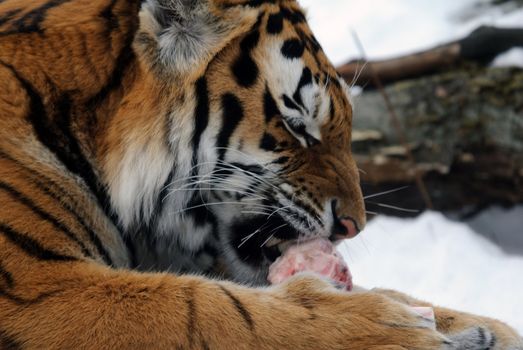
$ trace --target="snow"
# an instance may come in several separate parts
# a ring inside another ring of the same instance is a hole
[[[514,48],[500,55],[493,61],[492,65],[495,67],[502,67],[511,66],[523,68],[523,48]]]
[[[348,262],[353,275],[355,284],[367,288],[389,288],[404,292],[419,299],[429,301],[437,305],[494,318],[501,320],[516,328],[519,333],[523,335],[523,257],[505,253],[495,244],[471,230],[467,225],[448,220],[442,214],[427,212],[416,219],[402,219],[386,217],[378,217],[370,222],[364,232],[357,238],[342,243],[338,249]]]
[[[411,53],[463,38],[480,25],[493,25],[504,27],[523,27],[523,9],[507,11],[497,8],[482,9],[482,7],[474,6],[479,0],[440,0],[436,1],[404,0],[370,0],[366,1],[356,0],[300,0],[301,5],[308,10],[309,23],[328,55],[335,64],[340,64],[352,58],[361,57],[352,37],[352,31],[356,32],[361,40],[370,59],[381,59]],[[464,17],[467,12],[470,18]],[[509,65],[514,63],[510,60]]]
[[[471,218],[467,220],[467,224],[476,232],[488,238],[502,248],[506,253],[513,254],[523,255],[523,231],[522,227],[523,219],[523,205],[519,205],[508,209],[498,206],[493,206],[486,209]]]

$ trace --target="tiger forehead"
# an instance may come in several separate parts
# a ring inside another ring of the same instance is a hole
[[[292,1],[281,4],[268,7],[260,16],[259,20],[261,22],[259,30],[265,35],[269,37],[275,37],[283,40],[283,45],[281,51],[282,55],[290,59],[297,58],[301,58],[306,66],[310,68],[314,75],[316,80],[324,85],[330,80],[336,80],[337,73],[335,69],[329,61],[318,41],[308,26],[306,17],[304,13],[297,3]]]
[[[305,68],[311,72],[315,82],[325,90],[330,99],[328,125],[325,131],[332,134],[334,128],[350,127],[352,114],[352,107],[350,101],[349,87],[338,73],[327,57],[318,41],[308,25],[306,16],[298,4],[294,1],[282,1],[276,6],[271,6],[259,17],[258,22],[253,28],[253,32],[259,31],[269,38],[274,37],[282,41],[281,54],[285,59],[301,59]]]
[[[269,42],[275,40],[281,43],[280,55],[289,60],[298,59],[310,70],[316,83],[330,90],[330,94],[347,97],[347,89],[340,83],[342,79],[324,52],[320,44],[308,25],[306,16],[300,6],[294,0],[286,0],[278,1],[257,1],[266,5],[259,14],[258,19],[249,32],[239,42],[240,55],[233,64],[232,69],[239,84],[244,87],[250,87],[257,82],[258,65],[254,61],[266,60],[266,56],[257,56],[253,53],[262,41]]]
[[[313,145],[319,142],[331,142],[336,139],[345,143],[350,132],[350,113],[351,107],[348,98],[346,85],[339,76],[308,26],[305,14],[293,0],[260,6],[257,18],[249,30],[233,41],[215,58],[206,72],[205,77],[209,85],[210,98],[215,111],[223,113],[242,112],[233,134],[240,138],[249,135],[256,135],[265,128],[266,123],[276,116],[303,146]],[[224,103],[224,93],[235,96],[236,105],[242,108],[231,109],[229,104]]]

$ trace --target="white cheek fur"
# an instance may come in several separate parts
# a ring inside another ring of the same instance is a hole
[[[314,82],[302,87],[299,92],[307,111],[299,111],[286,107],[282,100],[282,95],[293,96],[297,88],[304,69],[304,62],[300,59],[289,59],[284,57],[281,53],[281,47],[282,43],[281,39],[274,39],[259,56],[263,71],[267,78],[268,85],[277,102],[279,108],[285,117],[289,118],[289,122],[297,122],[305,125],[306,132],[317,140],[322,141],[321,128],[326,120],[330,103],[330,97],[325,88]],[[305,140],[299,135],[295,134],[286,123],[289,130],[300,142],[305,147],[307,146]]]
[[[157,196],[168,177],[171,170],[174,165],[174,159],[168,150],[145,146],[141,147],[136,146],[128,148],[122,159],[117,172],[120,176],[115,176],[109,184],[109,191],[113,207],[119,215],[120,222],[125,229],[129,229],[133,224],[142,219],[142,213],[146,218],[150,218],[155,208]]]

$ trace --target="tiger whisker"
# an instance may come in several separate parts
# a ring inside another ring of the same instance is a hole
[[[216,147],[215,149],[219,150],[223,150],[235,152],[243,156],[251,162],[253,161],[252,156],[249,155],[239,150],[230,148],[231,147]],[[265,164],[261,163],[261,162],[254,160],[254,163],[260,166],[269,172],[272,172],[276,177],[277,175],[277,174]]]
[[[268,212],[256,211],[241,211],[242,214],[253,214],[262,215],[266,215],[270,214]]]
[[[246,205],[246,203],[242,202],[213,202],[211,203],[207,203],[199,205],[188,207],[178,211],[171,213],[170,214],[170,215],[174,215],[183,213],[190,210],[195,209],[202,207],[220,205],[228,204],[229,205]],[[255,205],[251,204],[250,205],[255,207],[258,205],[254,204]],[[262,206],[264,205],[259,205]]]
[[[198,190],[197,185],[204,184],[224,184],[223,180],[225,179],[221,178],[207,178],[209,179],[200,180],[191,182],[179,187],[172,190],[164,197],[167,197],[175,192],[191,188],[195,190]],[[240,184],[235,184],[235,187],[239,187]],[[232,189],[229,191],[236,191],[236,189]]]
[[[270,234],[269,237],[261,244],[260,248],[264,247],[270,240],[270,239],[274,237],[275,233],[275,231],[289,225],[286,223],[275,228],[268,233]]]
[[[397,192],[408,188],[411,186],[405,186],[394,189],[377,193],[369,195],[364,196],[365,201],[367,199],[376,197],[392,193]]]
[[[197,188],[184,188],[176,189],[169,193],[169,195],[171,195],[177,192],[183,192],[210,191],[223,191],[236,193],[241,194],[252,197],[253,198],[263,199],[267,199],[267,197],[262,196],[255,194],[231,188],[210,187],[204,188],[201,187]]]
[[[229,163],[223,163],[223,165],[226,165],[231,168],[238,170],[243,173],[252,177],[269,186],[278,190],[279,190],[279,187],[268,181],[264,178],[257,174],[241,168],[237,166],[233,165]]]
[[[268,214],[267,220],[269,219],[278,212],[284,210],[286,210],[292,207],[293,206],[283,206],[285,207],[280,207],[272,212],[269,216]]]
[[[243,238],[242,239],[240,245],[237,247],[239,248],[245,244],[250,239],[264,228],[268,223],[265,223],[265,224],[261,226],[256,230],[252,233]]]
[[[418,213],[421,211],[414,209],[412,209],[404,208],[392,205],[382,203],[370,202],[368,203],[370,203],[381,207],[395,210],[404,212],[413,213]]]
[[[354,88],[354,87],[361,76],[365,70],[366,66],[368,65],[368,61],[365,61],[362,66],[360,70],[358,72],[359,66],[359,62],[356,70],[356,74],[353,78],[349,86],[350,86],[350,89]]]
[[[279,188],[272,183],[267,180],[271,178],[266,179],[257,174],[241,168],[239,167],[223,161],[218,160],[215,162],[203,162],[198,164],[193,167],[194,168],[200,165],[211,164],[219,164],[229,168],[235,169],[267,185],[279,190]],[[176,180],[172,182],[166,186],[171,186],[177,183],[185,181],[191,179],[204,179],[209,176],[213,176],[217,173],[224,169],[217,169],[207,174],[195,175]],[[181,187],[186,187],[190,184],[195,182],[194,181],[184,185]]]

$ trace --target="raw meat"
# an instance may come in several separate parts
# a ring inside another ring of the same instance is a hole
[[[278,284],[297,273],[302,272],[312,272],[317,273],[334,281],[342,285],[345,289],[350,291],[352,288],[352,277],[349,269],[342,257],[338,253],[332,243],[326,239],[320,238],[297,244],[290,247],[270,266],[268,279],[271,284]]]
[[[317,273],[338,283],[350,292],[353,289],[352,276],[346,263],[329,240],[320,238],[291,246],[270,266],[268,280],[272,284],[278,284],[297,273],[302,272],[312,272]],[[411,307],[412,311],[432,322],[432,328],[436,328],[434,310],[430,307],[415,307]]]

